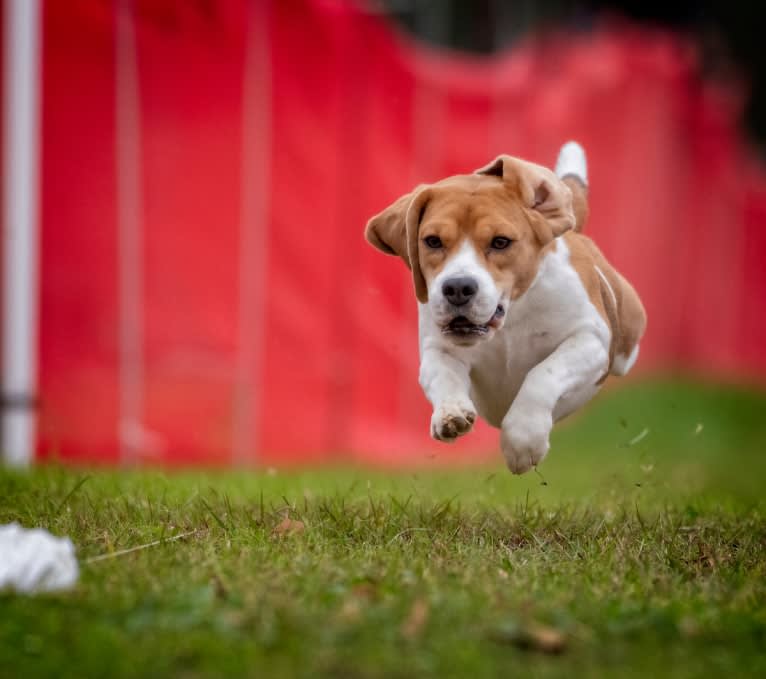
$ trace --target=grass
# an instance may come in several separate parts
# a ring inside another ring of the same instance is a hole
[[[81,582],[73,592],[29,597],[0,593],[0,676],[364,677],[462,676],[766,676],[766,528],[763,493],[766,470],[766,395],[694,384],[647,383],[604,394],[584,416],[558,430],[540,475],[513,477],[501,466],[459,470],[428,469],[395,473],[365,469],[177,473],[40,468],[28,473],[0,471],[0,524],[13,520],[73,537],[82,565]],[[190,536],[121,555],[119,551],[185,533]]]

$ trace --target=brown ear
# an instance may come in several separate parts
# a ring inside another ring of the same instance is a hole
[[[428,301],[427,286],[419,264],[419,227],[430,193],[422,184],[411,193],[404,195],[383,211],[369,220],[365,230],[365,238],[370,244],[387,254],[399,256],[412,271],[416,297],[422,304]]]
[[[371,218],[368,222],[365,229],[365,238],[372,245],[386,254],[401,256],[409,267],[409,261],[407,252],[406,225],[406,214],[415,192],[404,195],[380,213]]]
[[[500,178],[514,191],[518,194],[524,205],[542,215],[547,223],[548,229],[543,228],[544,225],[537,224],[535,230],[541,241],[545,243],[569,230],[574,228],[577,222],[573,208],[573,199],[572,190],[548,168],[503,154],[486,166],[476,171],[476,173]]]
[[[582,231],[587,221],[589,215],[588,192],[588,187],[580,178],[575,175],[571,174],[563,177],[562,181],[568,186],[572,193],[573,203],[573,209],[575,217],[575,223],[574,230],[578,232]]]

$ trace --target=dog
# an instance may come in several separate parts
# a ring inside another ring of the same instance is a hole
[[[500,446],[508,468],[518,475],[536,467],[547,455],[552,425],[593,399],[608,375],[623,376],[634,366],[646,324],[646,313],[634,288],[610,265],[593,241],[581,233],[589,213],[586,153],[575,141],[563,145],[554,170],[504,154],[472,174],[453,176],[429,185],[420,185],[368,221],[365,232],[368,243],[385,253],[401,257],[410,269],[419,306],[420,384],[433,407],[431,434],[438,441],[451,442],[471,431],[478,414],[501,431]]]

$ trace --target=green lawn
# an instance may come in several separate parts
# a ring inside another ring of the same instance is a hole
[[[73,537],[82,565],[81,583],[71,593],[30,597],[0,594],[0,676],[363,677],[456,676],[766,676],[766,501],[766,395],[690,384],[645,383],[603,394],[580,418],[559,428],[540,474],[512,477],[499,462],[492,468],[387,472],[358,469],[208,473],[120,472],[42,468],[28,474],[0,471],[0,524],[15,520]],[[116,551],[193,531],[190,537],[120,555]]]

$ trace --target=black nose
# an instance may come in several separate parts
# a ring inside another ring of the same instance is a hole
[[[461,306],[469,302],[476,294],[478,290],[478,285],[475,278],[466,276],[451,278],[443,282],[442,291],[446,299],[455,306]]]

